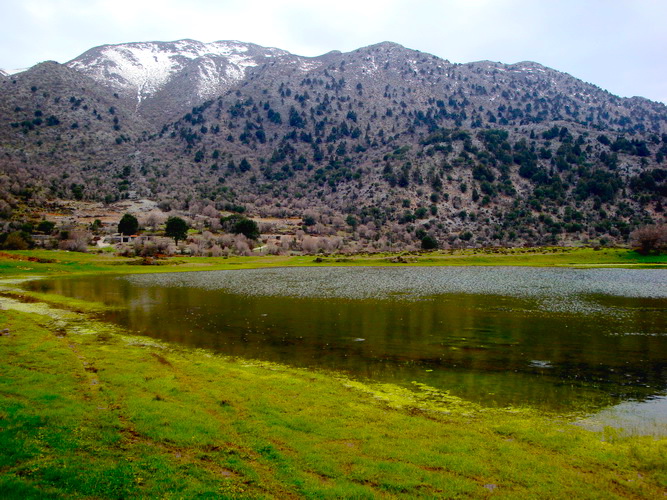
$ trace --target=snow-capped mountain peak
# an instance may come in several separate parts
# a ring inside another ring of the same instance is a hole
[[[287,51],[234,41],[220,41],[205,43],[193,40],[180,40],[172,42],[141,42],[95,47],[66,64],[71,68],[77,70],[110,87],[126,97],[135,98],[137,107],[162,92],[169,94],[169,86],[177,86],[180,93],[191,93],[194,101],[200,102],[222,92],[245,77],[248,68],[257,66],[270,58],[288,55]]]

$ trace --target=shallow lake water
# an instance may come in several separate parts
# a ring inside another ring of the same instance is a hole
[[[338,370],[356,377],[409,385],[417,381],[486,405],[527,405],[555,411],[594,410],[619,404],[658,401],[667,394],[667,270],[657,269],[571,269],[500,267],[399,267],[395,268],[290,268],[52,279],[32,282],[30,288],[122,306],[103,317],[142,335],[213,350],[229,355],[274,361],[297,366]]]

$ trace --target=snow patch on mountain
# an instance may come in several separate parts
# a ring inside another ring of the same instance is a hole
[[[198,69],[197,90],[198,95],[201,97],[210,95],[217,89],[220,77],[217,66],[213,60],[209,58],[205,58],[201,62]]]
[[[238,54],[229,54],[227,57],[229,64],[225,72],[226,74],[231,80],[236,81],[241,80],[244,76],[247,68],[258,66],[257,62],[252,58]]]
[[[29,68],[22,68],[18,69],[0,69],[0,75],[5,76],[12,76],[12,75],[26,71]]]
[[[304,59],[299,59],[298,61],[299,69],[304,72],[307,72],[318,68],[322,65],[319,62],[303,60]]]
[[[209,98],[217,91],[243,79],[248,68],[259,65],[258,59],[289,54],[279,49],[268,49],[235,41],[220,41],[209,43],[204,43],[192,40],[181,40],[174,42],[153,42],[110,45],[94,48],[68,63],[70,68],[83,72],[94,79],[128,94],[136,93],[137,107],[144,100],[153,96],[183,71],[194,63],[196,79],[193,83],[201,98]]]

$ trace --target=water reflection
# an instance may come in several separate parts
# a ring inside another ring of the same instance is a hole
[[[658,437],[667,436],[667,397],[657,397],[641,401],[627,401],[603,410],[595,415],[579,420],[576,424],[585,428],[596,431],[603,431],[609,427],[614,427],[619,434],[628,436],[643,435]]]
[[[32,288],[123,306],[105,317],[140,334],[192,346],[208,348],[230,355],[343,371],[357,376],[405,384],[421,382],[485,404],[530,404],[552,409],[591,408],[665,393],[667,382],[667,289],[667,275],[661,270],[551,270],[488,268],[317,269],[233,271],[51,280],[32,283]]]

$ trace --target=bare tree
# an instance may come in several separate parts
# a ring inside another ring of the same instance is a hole
[[[275,229],[275,223],[261,222],[260,221],[259,226],[260,233],[265,234],[272,234]]]
[[[188,211],[191,216],[201,215],[204,208],[202,203],[198,201],[194,201],[196,202],[191,203],[188,208]]]
[[[63,240],[59,243],[59,247],[61,250],[65,250],[81,252],[86,252],[91,235],[86,231],[70,231],[68,239]]]
[[[634,231],[630,236],[632,245],[640,254],[660,253],[663,251],[667,250],[667,224],[660,224],[656,225],[645,226]]]
[[[246,256],[253,255],[249,245],[248,240],[243,234],[239,234],[234,237],[235,240],[234,245],[237,254],[240,255]]]
[[[164,223],[166,219],[164,215],[159,212],[155,212],[151,212],[144,218],[140,221],[142,226],[154,232],[158,227],[160,225]]]
[[[216,219],[210,219],[209,226],[211,230],[216,232],[221,230],[221,224],[219,218],[214,218]]]
[[[319,238],[314,237],[310,236],[305,236],[302,241],[301,246],[304,253],[311,254],[315,253],[321,248]]]
[[[212,205],[208,205],[203,209],[202,214],[203,215],[212,218],[219,218],[220,214],[218,210]]]
[[[218,239],[218,243],[224,248],[230,248],[234,245],[235,239],[233,235],[229,234],[224,234]]]

